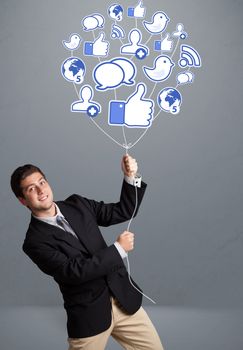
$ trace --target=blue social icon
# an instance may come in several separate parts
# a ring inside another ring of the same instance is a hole
[[[101,111],[101,106],[96,102],[92,100],[94,92],[93,91],[92,87],[88,85],[86,85],[81,87],[79,94],[80,96],[80,100],[76,101],[73,102],[71,106],[71,111],[74,112],[83,113],[87,113],[89,116],[94,117]]]
[[[178,23],[176,27],[178,27],[176,28],[178,29],[171,34],[175,37],[177,37],[183,40],[187,38],[188,36],[188,35],[184,30],[184,25],[182,23]]]
[[[170,87],[166,87],[168,88],[165,88],[159,93],[158,98],[158,104],[160,108],[164,111],[168,113],[174,114],[178,114],[180,112],[180,108],[182,103],[182,97],[180,93],[177,89]]]
[[[136,6],[134,7],[129,7],[128,10],[128,17],[139,18],[143,18],[145,17],[146,9],[147,8],[143,7],[143,1],[139,0]]]
[[[177,83],[178,85],[187,84],[193,83],[194,79],[194,75],[193,73],[189,71],[184,71],[186,72],[182,72],[177,75]]]
[[[143,45],[140,44],[142,40],[142,34],[140,30],[136,29],[132,29],[129,33],[128,37],[129,41],[130,42],[126,44],[121,47],[120,52],[121,54],[128,55],[134,55],[139,59],[145,58],[145,57],[149,55],[149,49],[147,46]],[[142,56],[142,58],[140,58],[140,53]],[[146,53],[146,55],[144,58],[144,54]],[[138,56],[137,54],[138,52]]]
[[[123,17],[123,11],[124,13],[123,7],[119,4],[115,4],[111,5],[108,9],[108,14],[113,20],[118,21],[122,21]]]
[[[183,32],[185,33],[181,33],[180,35],[180,39],[182,39],[183,40],[187,38],[187,33]]]
[[[161,40],[156,40],[154,43],[154,50],[157,51],[161,51]]]
[[[143,67],[144,72],[147,77],[152,81],[164,81],[169,78],[172,72],[172,70],[175,65],[172,60],[168,56],[164,55],[157,57],[154,62],[154,66],[152,68],[148,67]]]
[[[114,125],[119,126],[123,125],[130,128],[146,128],[150,127],[152,123],[153,113],[153,108],[154,104],[152,100],[143,98],[147,91],[146,85],[142,83],[139,83],[135,91],[132,95],[128,97],[127,101],[110,101],[109,110],[109,119],[108,121],[109,125]]]
[[[137,71],[135,65],[130,61],[124,58],[117,57],[111,61],[106,61],[98,64],[94,70],[93,75],[94,80],[97,84],[96,89],[100,91],[104,91],[106,90],[120,87],[122,84],[127,85],[131,85],[135,84],[134,78]]]
[[[103,16],[99,14],[96,13],[85,17],[82,22],[83,26],[83,30],[86,31],[90,31],[102,28],[104,27],[105,20]]]
[[[116,24],[112,24],[111,31],[111,37],[113,40],[116,39],[121,39],[125,38],[125,33],[122,27],[121,27]]]
[[[198,53],[195,49],[190,46],[186,45],[181,45],[180,51],[180,55],[179,66],[183,68],[188,67],[201,67],[201,59]]]
[[[75,57],[70,57],[63,62],[61,68],[61,72],[63,76],[67,81],[77,83],[75,84],[80,84],[83,82],[86,69],[85,66],[84,62],[79,58]]]
[[[142,60],[146,58],[148,54],[148,51],[147,50],[143,48],[138,48],[135,54],[135,55],[137,59]]]
[[[89,106],[87,110],[88,117],[89,116],[93,118],[95,117],[99,114],[99,110],[97,106],[95,105],[91,105],[93,106]]]
[[[94,42],[85,42],[84,45],[84,55],[88,56],[105,57],[107,56],[109,52],[109,48],[110,44],[109,42],[105,40],[105,36],[104,32],[101,32],[97,38],[95,38]]]
[[[76,50],[80,47],[80,42],[81,44],[82,38],[78,35],[80,34],[74,33],[72,34],[71,34],[68,41],[64,40],[62,42],[64,47],[69,50],[71,51]]]
[[[151,22],[145,21],[143,21],[143,24],[146,30],[153,35],[159,34],[163,32],[166,28],[168,23],[170,20],[168,16],[165,13],[160,11],[161,12],[156,12],[153,16]]]

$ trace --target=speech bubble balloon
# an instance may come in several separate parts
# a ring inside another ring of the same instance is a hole
[[[194,74],[192,72],[188,72],[185,74],[187,74],[189,78],[188,82],[191,83],[192,83],[194,79]]]
[[[105,62],[100,64],[94,69],[93,76],[94,79],[97,83],[96,89],[101,90],[105,90],[113,88],[118,87],[122,84],[125,75],[123,69],[118,65],[114,63],[110,62]]]
[[[111,62],[116,64],[120,66],[124,73],[123,83],[127,85],[134,85],[135,83],[136,82],[132,79],[135,77],[137,71],[135,65],[130,61],[124,58],[115,58],[117,59],[113,59]]]
[[[96,29],[99,25],[99,22],[97,18],[92,16],[88,16],[84,18],[83,23],[83,29],[87,31]]]
[[[184,72],[179,74],[178,73],[177,80],[178,84],[183,84],[192,83],[193,81],[193,77],[194,77],[193,73],[189,72]]]
[[[189,78],[187,74],[185,73],[181,73],[177,76],[177,80],[178,84],[186,84],[188,82]]]
[[[98,23],[98,27],[100,28],[104,26],[104,21],[105,23],[104,17],[99,14],[96,14],[92,15],[92,17],[97,19]]]

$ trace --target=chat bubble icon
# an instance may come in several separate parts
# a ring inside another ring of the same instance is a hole
[[[191,83],[193,82],[194,77],[193,73],[189,72],[185,72],[178,74],[177,78],[177,82],[179,85]]]
[[[100,64],[94,69],[93,76],[94,79],[98,85],[96,87],[97,90],[105,90],[118,87],[121,85],[124,79],[125,75],[123,69],[118,65],[114,63],[110,62],[105,62]]]
[[[86,31],[94,30],[99,27],[99,21],[96,17],[90,16],[88,16],[83,19],[83,29]]]
[[[124,58],[117,58],[112,60],[112,63],[114,63],[120,66],[124,73],[123,84],[130,85],[134,85],[135,83],[136,82],[132,79],[135,77],[136,73],[136,69],[135,65],[128,60]]]
[[[185,74],[187,74],[189,78],[188,82],[191,83],[194,81],[194,74],[192,72],[188,72]]]
[[[105,23],[104,17],[99,14],[93,14],[92,17],[97,19],[98,23],[98,27],[100,28],[104,27],[104,21]]]

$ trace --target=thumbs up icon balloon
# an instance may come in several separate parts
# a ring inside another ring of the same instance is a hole
[[[144,6],[143,8],[143,1],[139,1],[137,5],[134,7],[128,8],[128,17],[142,18],[145,16],[145,12],[146,10]]]
[[[155,51],[172,51],[173,47],[173,40],[170,39],[170,35],[168,32],[165,37],[162,41],[159,40],[158,42],[156,39],[155,44]]]
[[[122,101],[110,101],[109,122],[110,125],[124,125],[130,128],[146,128],[151,126],[151,120],[153,116],[153,108],[154,104],[152,100],[143,98],[147,91],[146,85],[142,83],[137,85],[136,90],[127,100],[126,102]]]
[[[164,51],[171,51],[173,47],[173,40],[170,40],[169,38],[170,36],[168,32],[163,40],[162,39],[161,46],[161,50]]]
[[[105,38],[105,34],[102,32],[101,32],[98,38],[96,38],[94,42],[85,42],[84,47],[84,54],[88,56],[94,56],[105,57],[108,55],[109,51],[109,42],[104,40]]]

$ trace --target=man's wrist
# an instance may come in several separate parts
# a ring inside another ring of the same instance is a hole
[[[121,246],[119,242],[116,241],[114,244],[120,255],[122,259],[125,259],[127,256],[127,254],[123,247]]]
[[[141,175],[137,173],[135,176],[128,176],[124,174],[124,178],[127,183],[134,186],[139,187],[141,187],[142,177]]]

